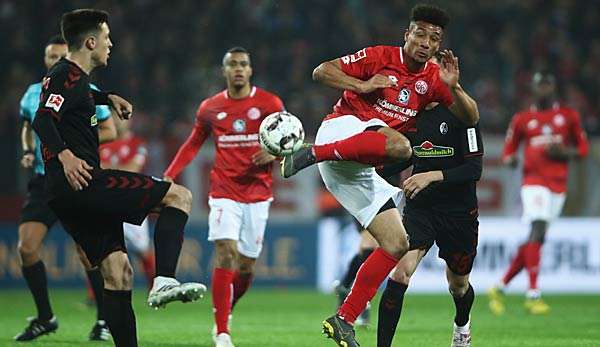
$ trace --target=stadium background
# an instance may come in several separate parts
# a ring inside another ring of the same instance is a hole
[[[79,7],[91,7],[109,10],[113,43],[109,66],[92,74],[101,88],[117,91],[134,103],[133,130],[148,140],[150,160],[145,173],[159,176],[190,131],[196,106],[204,98],[224,88],[219,66],[225,50],[238,44],[251,51],[254,74],[253,83],[280,95],[288,110],[302,118],[309,139],[340,94],[310,80],[311,71],[318,63],[376,44],[400,44],[410,9],[417,1],[315,1],[222,0],[218,1],[27,1],[5,0],[0,1],[0,40],[2,44],[0,84],[0,151],[3,161],[0,182],[0,288],[24,288],[16,252],[17,222],[29,174],[19,166],[20,150],[18,103],[27,86],[38,81],[44,73],[42,58],[45,41],[58,31],[60,13]],[[600,293],[600,183],[597,179],[600,165],[600,8],[597,1],[484,0],[476,1],[436,1],[450,12],[452,19],[443,43],[460,57],[461,84],[478,101],[486,151],[483,177],[478,187],[482,216],[480,255],[475,267],[474,286],[481,291],[498,278],[508,263],[516,244],[525,237],[528,227],[519,222],[519,174],[501,166],[499,156],[506,128],[512,114],[530,103],[529,83],[533,70],[546,67],[557,74],[560,98],[580,112],[591,143],[590,157],[572,164],[568,198],[562,219],[552,227],[544,255],[541,284],[552,292],[575,292]],[[356,235],[343,217],[323,218],[319,205],[321,185],[314,169],[288,182],[276,177],[276,199],[269,224],[265,250],[258,267],[257,285],[272,287],[316,287],[327,291],[356,246]],[[194,192],[194,211],[187,231],[179,276],[209,282],[212,248],[205,240],[207,174],[212,160],[212,146],[208,143],[180,179]],[[52,231],[44,251],[51,287],[81,287],[84,276],[70,241],[62,231]],[[446,292],[441,264],[431,251],[415,279],[416,291]],[[511,288],[525,289],[525,280],[521,277]]]

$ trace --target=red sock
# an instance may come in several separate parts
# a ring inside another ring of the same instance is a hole
[[[155,275],[155,259],[154,255],[155,254],[149,253],[145,255],[141,258],[144,275],[146,276],[146,277],[149,288],[151,288],[153,283],[153,279]]]
[[[502,280],[503,284],[506,285],[523,269],[524,265],[524,251],[527,244],[522,244],[518,249],[517,253],[513,259],[508,270]]]
[[[232,285],[234,274],[234,270],[219,268],[215,268],[213,272],[211,287],[213,306],[217,330],[217,334],[224,333],[229,333],[228,326],[228,318],[231,311],[232,289]]]
[[[541,248],[542,244],[539,242],[530,242],[526,244],[524,255],[524,261],[529,277],[529,289],[537,289],[537,280],[539,272],[539,268],[541,252]]]
[[[313,149],[317,162],[328,160],[341,161],[353,161],[369,165],[379,165],[385,162],[387,158],[385,149],[386,143],[386,136],[376,131],[366,131],[345,139],[331,143],[322,145],[314,145]]]
[[[356,319],[364,310],[368,301],[370,301],[376,293],[378,288],[399,261],[381,248],[377,248],[364,262],[357,273],[356,278],[349,294],[341,306],[338,311],[338,315],[342,317],[348,323],[353,324]]]
[[[244,295],[249,288],[252,282],[253,277],[253,273],[243,274],[236,270],[233,280],[233,289],[232,310],[240,298]]]

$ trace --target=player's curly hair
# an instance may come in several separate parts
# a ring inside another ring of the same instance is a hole
[[[439,26],[443,29],[449,24],[450,18],[448,14],[445,10],[438,7],[434,5],[426,4],[418,4],[413,7],[411,11],[411,22],[422,21]]]

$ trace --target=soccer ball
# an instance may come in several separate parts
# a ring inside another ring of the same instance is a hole
[[[271,113],[262,122],[259,131],[259,141],[263,149],[275,156],[282,156],[289,155],[299,150],[302,146],[304,138],[304,131],[301,121],[294,115],[286,111]]]

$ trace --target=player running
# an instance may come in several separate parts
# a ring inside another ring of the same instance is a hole
[[[96,105],[110,105],[120,118],[130,118],[132,105],[115,94],[91,90],[89,86],[89,73],[98,66],[106,66],[112,44],[109,36],[108,13],[99,10],[81,9],[65,13],[61,20],[61,31],[68,45],[68,54],[51,68],[43,81],[39,106],[32,126],[40,138],[46,173],[46,191],[50,206],[66,230],[83,250],[92,266],[100,266],[104,282],[104,303],[106,320],[116,346],[137,346],[136,321],[131,302],[131,296],[133,277],[123,238],[123,221],[140,225],[151,209],[160,213],[155,229],[156,275],[153,287],[148,298],[148,304],[153,307],[161,307],[174,300],[187,301],[198,299],[207,288],[199,283],[180,284],[174,277],[183,239],[183,232],[191,208],[192,194],[184,187],[132,172],[100,169]]]
[[[34,175],[28,184],[28,190],[27,199],[23,207],[19,228],[19,237],[18,250],[22,265],[22,274],[34,299],[37,311],[37,317],[29,318],[29,324],[23,332],[13,337],[17,341],[29,341],[46,334],[56,331],[59,325],[50,304],[47,286],[47,280],[44,263],[40,257],[42,243],[47,233],[58,219],[47,204],[44,191],[44,168],[39,139],[31,127],[38,108],[42,86],[41,82],[30,85],[20,101],[20,113],[23,124],[21,134],[21,141],[24,154],[20,164],[25,168],[34,170]],[[98,268],[91,268],[86,258],[82,255],[81,259],[86,271],[92,290],[101,299],[96,303],[97,313],[97,320],[89,335],[89,340],[107,340],[110,335],[104,319],[103,307],[101,298],[103,285],[103,278]],[[109,108],[105,106],[96,106],[99,139],[101,143],[115,139],[116,134],[115,126]],[[59,34],[49,40],[45,48],[44,63],[47,70],[67,54],[67,44]],[[94,85],[90,84],[91,88],[98,89]]]
[[[551,308],[542,300],[537,281],[540,268],[541,250],[549,223],[560,215],[566,196],[569,160],[586,157],[589,146],[578,112],[557,102],[555,77],[549,72],[538,72],[533,75],[532,86],[535,102],[530,108],[514,115],[508,131],[503,152],[503,162],[512,167],[517,167],[517,152],[521,143],[525,143],[523,163],[523,178],[521,192],[521,197],[523,208],[523,220],[531,225],[528,240],[520,246],[506,273],[499,284],[489,290],[489,307],[494,314],[502,314],[505,309],[503,301],[504,289],[523,268],[527,270],[529,277],[529,289],[526,294],[525,307],[530,314],[547,314]]]
[[[222,71],[226,81],[227,89],[204,100],[197,109],[195,124],[188,138],[179,150],[164,175],[166,180],[173,180],[191,162],[206,139],[211,135],[215,141],[216,155],[210,177],[210,188],[208,203],[210,207],[208,240],[215,242],[215,267],[212,275],[211,288],[216,326],[213,330],[213,339],[216,346],[233,346],[230,335],[228,319],[233,308],[250,286],[256,261],[261,252],[270,203],[273,199],[272,188],[272,163],[275,157],[262,150],[258,141],[259,125],[268,114],[284,110],[283,102],[277,96],[251,84],[252,69],[249,54],[244,48],[234,47],[225,54],[222,61]]]
[[[406,198],[406,204],[404,208],[403,222],[410,240],[410,250],[399,262],[388,280],[379,305],[378,336],[378,347],[391,346],[401,312],[404,296],[409,284],[410,278],[429,249],[435,242],[439,248],[439,257],[446,261],[446,276],[456,309],[452,347],[470,347],[470,312],[474,297],[474,291],[469,282],[469,276],[476,253],[478,237],[478,208],[476,192],[476,181],[481,178],[483,148],[482,141],[478,126],[467,126],[456,118],[445,106],[432,104],[433,108],[422,112],[417,122],[417,132],[410,136],[413,147],[413,175],[404,181],[403,188]],[[388,175],[392,171],[401,171],[411,163],[407,163],[396,168],[392,167],[384,169],[382,175]]]
[[[130,122],[117,119],[114,122],[116,126],[117,134],[117,139],[100,146],[100,150],[101,168],[120,170],[141,173],[146,165],[148,152],[146,146],[145,141],[133,133],[130,128]],[[128,250],[132,252],[142,265],[142,269],[147,280],[150,289],[155,273],[154,255],[150,243],[149,229],[147,217],[141,225],[137,225],[128,223],[123,224],[125,242]]]
[[[413,128],[419,111],[432,102],[439,102],[446,106],[460,119],[469,124],[475,124],[479,118],[476,102],[466,94],[458,82],[459,78],[458,59],[449,51],[444,51],[441,66],[427,62],[440,49],[444,28],[449,20],[447,13],[438,7],[427,5],[418,5],[413,8],[409,26],[404,34],[405,43],[403,47],[381,46],[365,48],[351,55],[322,63],[313,72],[314,79],[328,86],[344,90],[342,97],[334,107],[334,112],[326,117],[317,132],[315,145],[285,157],[282,163],[282,175],[288,177],[317,162],[320,173],[327,188],[336,198],[373,236],[380,246],[365,261],[358,272],[350,293],[337,313],[323,321],[324,332],[341,346],[357,346],[352,325],[376,292],[378,287],[408,249],[407,237],[396,205],[401,196],[401,190],[388,183],[375,172],[374,166],[390,161],[404,161],[410,159],[412,152],[409,141],[400,132]]]

